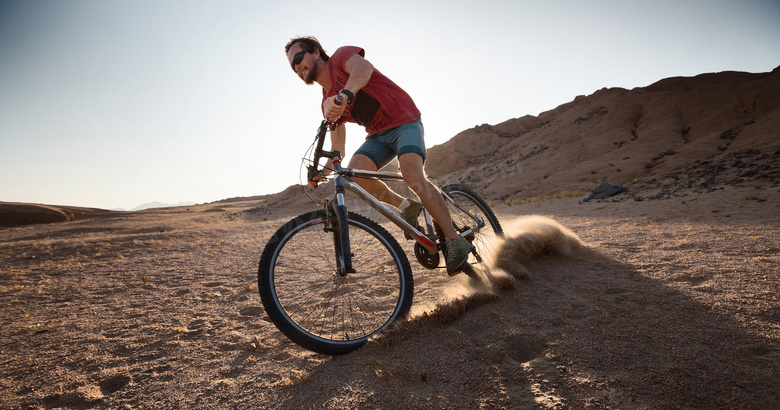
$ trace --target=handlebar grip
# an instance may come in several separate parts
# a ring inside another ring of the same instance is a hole
[[[334,102],[336,105],[341,106],[343,103],[343,97],[339,94],[337,94],[335,99]]]

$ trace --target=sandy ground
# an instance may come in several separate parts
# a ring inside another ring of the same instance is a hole
[[[291,343],[270,323],[261,306],[256,285],[257,262],[266,240],[281,224],[305,209],[240,212],[258,204],[239,202],[129,213],[90,214],[69,222],[0,229],[0,408],[525,408],[708,409],[721,408],[760,409],[780,408],[780,199],[777,188],[728,187],[711,193],[638,202],[628,198],[581,203],[578,197],[511,206],[498,203],[494,209],[510,235],[549,252],[525,254],[510,267],[512,289],[490,290],[463,275],[450,279],[443,270],[429,271],[413,262],[416,292],[411,318],[357,352],[337,357],[314,354]],[[578,237],[564,246],[554,240],[568,230]],[[544,218],[516,219],[535,214]]]

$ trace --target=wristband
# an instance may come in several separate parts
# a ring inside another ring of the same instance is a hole
[[[354,101],[355,97],[354,93],[346,89],[341,89],[339,92],[339,94],[344,94],[346,95],[348,99],[347,101],[347,105],[352,105]]]

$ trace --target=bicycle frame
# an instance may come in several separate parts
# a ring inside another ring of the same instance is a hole
[[[326,120],[322,122],[317,135],[317,147],[314,154],[314,163],[309,169],[311,175],[312,167],[315,171],[320,158],[331,158],[333,165],[333,173],[337,175],[334,180],[335,194],[333,201],[326,201],[326,209],[330,206],[337,218],[338,229],[328,228],[333,230],[336,247],[335,251],[338,264],[338,276],[344,276],[355,271],[352,266],[352,255],[350,247],[345,196],[347,190],[376,210],[401,229],[432,255],[438,253],[439,248],[436,242],[432,219],[427,209],[423,208],[422,212],[425,220],[427,235],[408,223],[396,213],[389,209],[373,196],[350,178],[360,178],[403,181],[403,176],[399,173],[354,169],[341,167],[341,154],[337,151],[326,151],[322,150],[325,132],[331,123]],[[444,198],[475,221],[475,227],[460,234],[464,237],[485,226],[485,221],[479,218],[458,204],[447,194],[439,190]]]

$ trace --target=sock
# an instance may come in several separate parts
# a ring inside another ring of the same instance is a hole
[[[411,205],[410,201],[406,198],[404,198],[402,202],[397,208],[402,212],[403,212]]]

